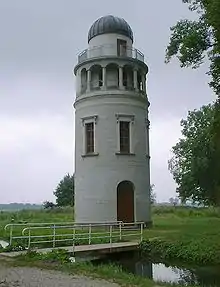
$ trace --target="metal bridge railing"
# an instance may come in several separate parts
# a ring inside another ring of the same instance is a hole
[[[97,244],[97,239],[105,239],[110,245],[116,238],[116,241],[121,241],[125,239],[129,240],[135,238],[139,241],[142,241],[143,237],[144,222],[130,223],[124,223],[120,221],[116,222],[112,222],[80,223],[40,223],[30,224],[32,223],[24,224],[9,224],[5,226],[5,230],[9,230],[10,244],[17,240],[24,240],[26,244],[28,249],[35,245],[46,244],[53,248],[58,247],[67,246],[67,242],[69,242],[69,245],[74,246],[79,243],[84,241],[90,245],[94,240],[94,244]],[[21,232],[21,234],[13,234],[14,229],[18,227],[24,227]]]

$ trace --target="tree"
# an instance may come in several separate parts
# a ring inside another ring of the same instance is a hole
[[[176,25],[170,28],[172,33],[171,35],[170,42],[166,50],[166,63],[170,62],[171,58],[176,55],[179,60],[181,67],[187,67],[198,68],[203,63],[206,58],[208,58],[210,62],[209,74],[211,75],[211,80],[210,85],[218,96],[220,97],[220,15],[220,0],[182,0],[183,2],[188,4],[191,11],[197,12],[198,20],[192,21],[186,19],[178,21]]]
[[[59,183],[55,191],[54,190],[54,194],[57,198],[56,197],[56,202],[58,206],[73,206],[74,204],[74,178],[73,174],[72,176],[68,174],[64,176],[64,177]]]
[[[153,191],[155,187],[155,185],[153,184],[151,185],[150,186],[150,198],[151,204],[155,204],[156,202],[156,193],[153,192]]]
[[[202,154],[205,148],[207,153],[205,161],[203,159],[201,170],[202,168],[204,178],[200,178],[199,183],[197,182],[196,186],[201,186],[198,190],[201,194],[203,199],[204,194],[200,188],[206,188],[207,196],[206,194],[207,201],[217,204],[220,206],[220,198],[218,199],[220,192],[220,183],[218,177],[220,173],[220,15],[220,0],[182,0],[183,3],[187,3],[191,11],[197,12],[198,20],[194,21],[190,21],[186,19],[178,21],[176,25],[171,28],[171,35],[170,42],[166,50],[166,62],[168,63],[175,55],[179,59],[181,67],[188,67],[197,68],[208,58],[210,62],[210,68],[208,73],[211,77],[210,87],[211,87],[217,95],[217,99],[215,103],[212,107],[212,120],[209,124],[209,130],[210,136],[208,142],[201,139]],[[206,127],[202,132],[206,133]],[[195,190],[195,186],[190,188]],[[195,167],[199,165],[194,163]],[[199,121],[196,125],[200,125]],[[212,186],[212,190],[210,190],[210,186]]]
[[[53,209],[56,205],[54,203],[49,201],[45,201],[43,204],[44,209]]]
[[[177,185],[177,191],[182,202],[189,200],[197,203],[220,206],[220,181],[219,172],[220,168],[219,159],[220,157],[216,158],[215,148],[215,143],[217,141],[212,139],[216,136],[213,133],[213,123],[215,120],[213,116],[215,112],[215,105],[211,105],[204,106],[199,110],[195,110],[188,113],[187,119],[181,121],[183,139],[182,137],[179,141],[172,149],[173,156],[168,163],[169,168]]]
[[[172,204],[174,207],[177,206],[178,202],[179,204],[179,199],[176,197],[173,198],[172,196],[169,200],[170,204]]]

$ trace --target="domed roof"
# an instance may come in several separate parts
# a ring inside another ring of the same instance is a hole
[[[91,27],[88,34],[88,42],[94,37],[102,34],[113,33],[115,33],[123,35],[129,37],[132,41],[133,43],[133,33],[131,28],[127,22],[122,18],[117,17],[110,15],[106,15],[108,16],[104,16],[95,21]]]

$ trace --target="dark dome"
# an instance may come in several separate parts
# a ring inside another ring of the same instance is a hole
[[[129,37],[132,41],[133,43],[133,33],[131,28],[127,22],[122,18],[116,17],[111,15],[107,15],[107,16],[102,17],[95,21],[91,27],[88,34],[88,42],[94,37],[102,34],[113,33],[115,33],[123,35]]]

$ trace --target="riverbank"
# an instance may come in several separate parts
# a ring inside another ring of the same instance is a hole
[[[118,284],[120,286],[138,286],[142,287],[165,286],[169,286],[164,284],[157,284],[151,280],[146,278],[142,278],[129,273],[124,272],[121,267],[114,265],[105,265],[95,266],[88,262],[70,263],[68,256],[65,252],[59,251],[58,252],[41,255],[32,252],[27,255],[20,256],[4,263],[10,268],[36,268],[45,270],[56,271],[72,276],[79,276],[82,278],[86,278],[92,282],[92,280],[106,280],[102,282],[109,282],[109,285],[102,285],[105,286],[117,286],[114,284]],[[101,286],[93,284],[87,286]],[[83,285],[75,285],[78,286],[85,286]],[[58,285],[61,286],[67,286],[65,285]],[[0,266],[1,264],[1,258],[0,260]]]
[[[143,253],[154,258],[158,258],[164,261],[169,260],[182,261],[186,263],[205,264],[212,264],[210,265],[220,264],[220,243],[219,239],[220,229],[220,222],[219,213],[214,210],[204,210],[180,208],[170,210],[168,209],[159,209],[154,211],[154,226],[152,229],[144,231],[144,240],[141,245],[141,249]]]
[[[13,286],[22,287],[28,286],[29,287],[35,287],[44,286],[48,287],[65,286],[78,286],[89,287],[93,286],[102,287],[118,287],[118,284],[114,284],[105,280],[101,279],[94,279],[83,276],[73,275],[58,271],[59,270],[52,270],[44,269],[36,267],[20,266],[16,266],[1,264],[0,267],[0,286],[5,287]]]
[[[37,275],[39,270],[46,270],[52,272],[50,278],[55,283],[52,273],[56,275],[56,272],[62,272],[62,278],[65,277],[65,274],[69,276],[73,279],[71,286],[75,286],[74,283],[74,278],[83,278],[80,280],[92,283],[87,286],[99,286],[101,285],[91,284],[96,281],[96,282],[100,282],[101,279],[105,280],[103,286],[116,286],[121,286],[160,287],[158,286],[164,287],[179,286],[182,284],[174,283],[167,283],[158,281],[154,281],[145,277],[139,276],[126,271],[118,265],[112,264],[105,264],[97,265],[90,262],[70,262],[69,254],[62,250],[58,250],[45,254],[40,254],[33,251],[25,255],[20,256],[16,258],[11,259],[7,262],[8,268],[21,268],[18,270],[23,270],[26,272],[32,272],[31,269],[36,270]],[[200,285],[193,284],[194,287],[198,286]],[[75,285],[78,286],[85,286],[83,285]],[[65,285],[58,285],[61,286],[67,286]],[[108,281],[109,285],[106,285]],[[188,287],[191,285],[187,284]]]

